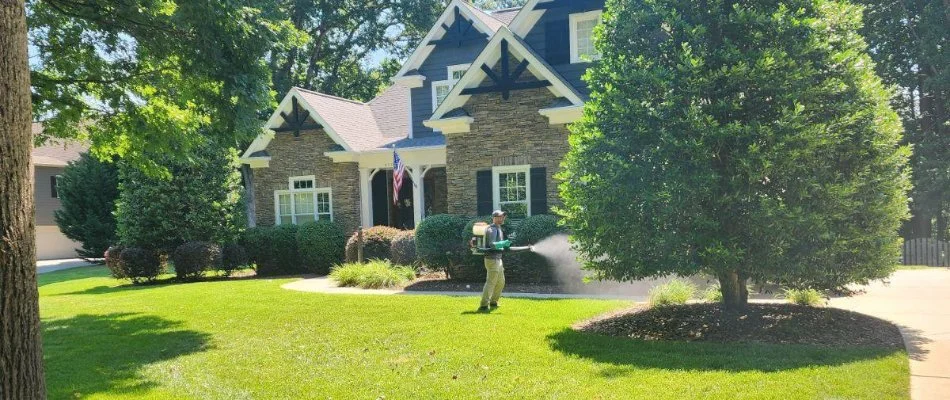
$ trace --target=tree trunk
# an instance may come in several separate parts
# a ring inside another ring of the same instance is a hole
[[[33,177],[31,158],[32,143],[31,124],[31,105],[25,9],[23,0],[0,0],[0,399],[46,399],[43,369],[36,276]]]
[[[748,302],[748,294],[746,286],[746,277],[734,270],[732,271],[720,272],[717,277],[720,284],[720,289],[723,296],[723,304],[724,308],[732,310],[744,308]]]

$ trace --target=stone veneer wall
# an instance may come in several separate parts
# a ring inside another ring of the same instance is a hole
[[[477,211],[476,196],[476,171],[499,166],[529,164],[533,167],[546,167],[548,207],[553,207],[561,204],[554,175],[569,148],[568,131],[565,125],[550,125],[547,118],[539,114],[538,110],[549,106],[556,98],[547,88],[512,91],[509,100],[503,100],[500,93],[477,94],[472,96],[463,108],[474,118],[470,132],[446,134],[448,203],[448,212],[454,214],[475,215]]]
[[[332,202],[334,221],[340,224],[348,234],[356,230],[360,223],[359,171],[357,163],[336,163],[322,154],[330,150],[335,144],[323,130],[302,131],[300,137],[295,137],[290,133],[278,133],[268,146],[267,151],[272,157],[268,168],[258,168],[253,170],[255,206],[258,225],[275,225],[274,191],[288,189],[290,176],[315,175],[315,188],[330,187],[332,192]]]
[[[426,183],[425,190],[427,194],[431,193],[431,203],[426,205],[427,212],[432,211],[426,216],[447,213],[447,204],[446,169],[443,167],[436,167],[427,172],[426,177]]]

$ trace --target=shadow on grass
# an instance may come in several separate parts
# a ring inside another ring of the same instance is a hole
[[[549,345],[555,351],[593,361],[612,365],[601,372],[605,377],[620,376],[635,369],[652,368],[673,370],[726,371],[752,371],[773,372],[815,366],[831,366],[886,357],[903,350],[865,347],[834,348],[804,345],[791,345],[736,343],[714,343],[659,341],[647,341],[579,332],[572,329],[567,328],[548,336]]]
[[[140,371],[150,364],[202,351],[208,348],[209,335],[196,331],[180,329],[181,323],[153,316],[128,313],[114,313],[103,315],[79,315],[68,318],[43,321],[42,326],[48,397],[53,398],[77,398],[99,393],[120,394],[141,393],[157,385],[143,376]]]

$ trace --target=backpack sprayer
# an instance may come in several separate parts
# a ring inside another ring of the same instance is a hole
[[[489,225],[484,222],[478,222],[473,225],[472,232],[473,236],[470,241],[471,250],[474,255],[483,255],[491,253],[504,252],[510,251],[515,252],[532,250],[532,246],[512,246],[511,240],[505,240],[488,243],[486,238]]]

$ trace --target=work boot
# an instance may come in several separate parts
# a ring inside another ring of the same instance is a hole
[[[493,302],[495,303],[490,303],[490,308],[498,308],[499,306],[497,302]]]
[[[488,312],[490,307],[482,305],[484,306],[480,306],[477,311],[480,312]]]

